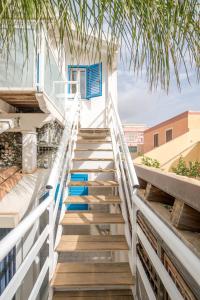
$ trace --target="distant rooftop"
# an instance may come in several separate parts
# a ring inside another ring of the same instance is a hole
[[[134,123],[123,123],[122,125],[124,128],[129,127],[146,127],[147,129],[147,125],[146,124]]]
[[[151,127],[146,129],[146,133],[148,131],[154,130],[165,125],[174,121],[176,121],[183,118],[188,116],[189,115],[200,115],[200,111],[186,111],[184,112],[179,114],[162,122],[159,123]]]

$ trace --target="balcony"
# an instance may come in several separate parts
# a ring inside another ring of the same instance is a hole
[[[17,112],[33,112],[37,111],[50,112],[57,117],[61,119],[64,118],[63,112],[64,113],[67,97],[67,85],[64,76],[58,63],[59,60],[56,47],[54,47],[48,38],[48,34],[44,32],[38,32],[34,29],[30,29],[27,31],[28,41],[27,50],[25,43],[21,38],[21,30],[23,29],[16,28],[16,30],[14,38],[10,45],[9,54],[4,51],[1,52],[0,57],[0,99],[15,107]]]

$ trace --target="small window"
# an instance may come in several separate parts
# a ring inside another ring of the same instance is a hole
[[[154,134],[154,147],[158,147],[159,145],[159,135],[158,134]]]
[[[88,99],[100,96],[102,96],[102,63],[98,63],[100,64],[96,64],[88,66],[83,66],[85,65],[79,66],[68,66],[68,80],[73,81],[79,81],[80,90],[80,94],[82,99]],[[75,94],[76,92],[76,87],[76,85],[69,86],[69,93]]]
[[[172,140],[172,129],[168,129],[170,130],[166,130],[166,142],[168,142]]]
[[[130,153],[137,153],[137,146],[129,146],[129,149]]]
[[[74,67],[70,67],[69,70],[69,80],[73,81],[77,81],[79,78],[80,84],[80,94],[82,99],[85,99],[86,97],[86,72],[87,68],[81,67],[82,68]],[[70,93],[75,94],[76,92],[76,85],[71,85],[70,89]]]

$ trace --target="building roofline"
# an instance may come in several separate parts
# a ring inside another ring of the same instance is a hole
[[[135,123],[122,123],[122,126],[125,127],[134,127],[132,126],[137,127],[149,127],[145,124]]]
[[[189,115],[200,115],[200,111],[186,111],[173,117],[164,121],[149,128],[145,130],[145,132],[149,132],[155,130],[172,122],[172,121],[176,121],[181,119]]]

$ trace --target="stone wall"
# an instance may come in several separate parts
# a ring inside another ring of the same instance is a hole
[[[8,166],[17,165],[21,166],[22,164],[22,134],[17,132],[18,133],[11,132],[8,132],[0,134],[0,167],[4,167]]]
[[[63,129],[56,121],[50,123],[46,124],[41,128],[37,128],[37,134],[38,156],[38,167],[43,168],[50,168],[54,160],[59,143],[62,135]],[[22,134],[18,132],[5,132],[0,135],[0,168],[3,167],[17,165],[22,166]]]
[[[55,121],[50,123],[46,124],[41,128],[37,129],[38,137],[37,135],[38,143],[38,167],[41,168],[50,168],[52,165],[58,148],[63,131],[63,128]]]

